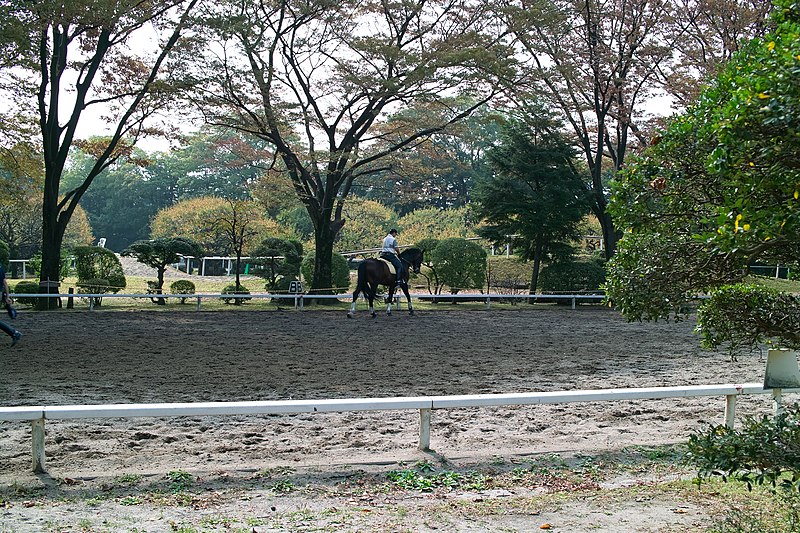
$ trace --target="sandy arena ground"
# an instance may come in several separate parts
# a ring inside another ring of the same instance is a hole
[[[441,309],[369,320],[365,312],[348,321],[344,311],[206,312],[100,311],[22,312],[14,324],[26,334],[17,348],[0,348],[0,404],[5,405],[80,404],[301,399],[436,395],[756,382],[763,380],[763,363],[756,354],[731,363],[725,353],[702,351],[692,323],[629,324],[613,310],[587,305],[574,310],[564,306],[463,312],[445,303]],[[295,486],[306,480],[333,480],[353,472],[381,472],[423,459],[450,465],[477,465],[545,454],[601,453],[630,446],[684,442],[692,430],[723,421],[724,397],[449,410],[433,412],[431,443],[433,455],[417,451],[419,413],[398,411],[271,416],[47,421],[47,475],[35,476],[30,472],[30,426],[26,423],[0,423],[0,485],[7,497],[0,501],[0,531],[171,531],[213,512],[230,516],[269,516],[284,510],[346,505],[314,497],[288,496],[277,498],[266,490],[242,499],[224,498],[206,508],[127,505],[108,500],[90,505],[74,495],[130,475],[155,480],[176,469],[206,480],[239,479],[257,472],[292,472]],[[477,531],[533,531],[547,519],[560,531],[647,531],[699,523],[702,512],[670,513],[672,502],[651,503],[647,512],[620,506],[612,517],[567,507],[551,516],[497,518],[480,523],[454,521],[442,530]],[[738,414],[769,410],[769,398],[753,396],[740,400]],[[391,521],[338,527],[325,530],[396,530],[396,523]],[[434,531],[437,525],[411,513],[409,531]],[[239,531],[281,531],[261,520]],[[207,524],[203,530],[237,530]]]

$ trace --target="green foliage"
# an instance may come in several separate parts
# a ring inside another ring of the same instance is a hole
[[[59,266],[59,281],[63,281],[64,279],[72,274],[72,257],[69,251],[62,249],[61,254],[61,258]],[[36,254],[28,260],[27,267],[29,273],[37,273],[41,272],[41,263],[42,259],[41,254]]]
[[[199,256],[203,251],[198,243],[188,238],[178,237],[172,238],[161,238],[134,242],[122,252],[122,256],[134,256],[139,262],[156,269],[158,278],[155,289],[161,290],[163,286],[164,274],[168,266],[179,261],[181,256]]]
[[[236,284],[229,284],[222,289],[221,294],[248,295],[251,293],[245,286],[241,285],[237,286]],[[232,298],[228,298],[222,297],[222,300],[227,304],[233,303],[235,305],[239,305],[243,303],[252,299],[253,298],[248,297]]]
[[[188,280],[177,280],[170,284],[170,290],[171,294],[195,294],[196,289],[195,285],[192,281]],[[180,298],[180,303],[183,304],[186,302],[186,298]]]
[[[254,257],[250,262],[253,266],[251,273],[266,279],[265,289],[270,290],[275,290],[284,285],[289,285],[282,282],[287,279],[295,280],[299,277],[303,251],[303,247],[300,241],[270,237],[266,239],[251,252]]]
[[[437,273],[436,267],[432,261],[433,251],[439,244],[439,239],[431,238],[425,238],[416,242],[415,246],[423,251],[423,256],[425,260],[422,264],[427,268],[421,271],[421,276],[427,280],[429,294],[441,294],[442,284]]]
[[[732,479],[746,483],[749,490],[755,485],[766,484],[792,491],[800,491],[800,406],[796,404],[788,407],[777,417],[745,417],[740,430],[731,429],[723,425],[713,426],[704,431],[698,431],[690,436],[686,457],[688,461],[699,469],[698,478],[702,480],[714,476],[719,476],[724,480]]]
[[[16,301],[21,304],[32,305],[36,303],[37,298],[20,296],[22,294],[36,294],[40,293],[40,290],[38,282],[30,281],[19,281],[14,287],[12,291],[15,295]]]
[[[332,275],[333,289],[337,292],[348,292],[350,284],[350,270],[346,258],[339,253],[332,253]],[[313,277],[315,258],[315,252],[310,250],[303,258],[301,266],[301,273],[308,286]]]
[[[83,280],[79,280],[77,284],[77,292],[80,294],[103,294],[109,292],[118,292],[119,289],[115,290],[109,290],[114,288],[110,286],[109,280],[102,278],[90,278]],[[102,297],[89,297],[90,300],[93,300],[95,306],[100,306],[102,303]]]
[[[397,224],[400,233],[399,238],[405,244],[423,241],[429,239],[464,238],[477,236],[474,224],[470,217],[470,211],[465,207],[454,209],[432,208],[418,209],[407,214],[400,219]]]
[[[487,282],[490,292],[505,293],[513,294],[521,290],[527,290],[531,279],[532,267],[531,263],[523,261],[516,257],[496,256],[488,256],[487,265],[488,280]]]
[[[335,251],[345,251],[360,250],[374,248],[379,245],[389,229],[397,225],[397,214],[391,209],[376,201],[363,199],[355,197],[351,197],[345,202],[342,214],[346,222],[342,228],[335,244]]]
[[[579,238],[579,228],[584,216],[589,213],[591,201],[585,178],[578,173],[571,162],[576,153],[573,147],[557,133],[559,125],[540,109],[532,109],[523,117],[512,119],[501,129],[500,142],[488,151],[489,160],[495,172],[491,177],[478,182],[473,193],[473,209],[478,217],[484,220],[484,225],[479,231],[480,235],[495,243],[506,244],[509,235],[519,235],[514,240],[515,248],[524,259],[542,258],[554,246],[562,247]]]
[[[313,222],[310,217],[307,210],[304,206],[299,206],[280,211],[275,219],[282,225],[292,230],[305,241],[314,237],[314,229]]]
[[[656,232],[650,233],[627,233],[620,242],[616,254],[607,264],[607,280],[605,287],[607,298],[630,320],[682,319],[687,316],[689,305],[699,292],[710,290],[717,285],[734,283],[744,279],[745,271],[741,261],[730,255],[708,254],[705,244],[697,241],[686,235],[667,235]],[[705,261],[705,268],[699,268],[699,262],[702,257]]]
[[[605,268],[601,261],[568,261],[553,263],[542,269],[540,283],[542,290],[557,292],[595,291],[601,287],[605,280]]]
[[[2,265],[4,269],[8,270],[10,255],[10,249],[8,244],[0,239],[0,265]]]
[[[424,492],[431,492],[436,489],[461,490],[469,490],[478,491],[487,489],[489,482],[488,477],[473,471],[462,473],[449,470],[436,471],[430,463],[418,463],[414,469],[406,469],[394,470],[387,473],[388,480],[394,485],[400,488],[410,490],[416,490]]]
[[[732,356],[741,348],[753,348],[766,341],[788,348],[800,348],[800,297],[761,286],[753,285],[727,285],[714,290],[708,299],[703,302],[698,310],[698,328],[704,347],[715,348],[727,343]]]
[[[140,262],[153,268],[159,269],[167,265],[178,262],[182,255],[198,256],[202,254],[202,250],[197,242],[187,238],[181,237],[172,237],[138,241],[133,243],[120,254],[126,256],[133,256]]]
[[[800,111],[800,4],[792,0],[781,0],[773,15],[774,31],[749,43],[720,72],[713,84],[704,91],[697,103],[675,119],[646,152],[617,177],[609,209],[619,226],[630,228],[610,266],[607,295],[630,320],[680,317],[693,296],[723,286],[741,282],[747,274],[746,266],[758,261],[796,265],[800,248],[800,140],[797,134]],[[733,305],[730,299],[721,297],[707,304],[703,316],[716,322],[707,329],[712,345],[717,333],[735,345],[765,335],[762,327],[753,320],[739,320],[740,333],[723,324],[723,311],[714,312],[711,305]],[[783,341],[792,338],[793,331],[779,331],[783,326],[796,328],[796,321],[779,321],[772,315],[767,335]],[[767,293],[757,296],[766,309],[785,309],[787,297]]]
[[[101,292],[117,292],[126,287],[126,280],[122,266],[117,256],[110,250],[102,247],[76,247],[73,252],[75,256],[78,284],[86,284],[93,280],[101,279],[106,280],[105,289]]]
[[[487,253],[481,246],[465,239],[457,238],[440,240],[436,247],[430,252],[431,262],[434,266],[441,283],[447,285],[450,289],[452,294],[457,294],[460,289],[481,288],[485,282],[486,262]]]

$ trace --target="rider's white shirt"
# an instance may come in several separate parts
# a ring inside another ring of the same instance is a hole
[[[397,246],[397,240],[393,235],[389,234],[384,238],[381,253],[395,253]]]

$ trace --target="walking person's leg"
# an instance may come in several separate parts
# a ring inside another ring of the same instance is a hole
[[[11,346],[15,346],[20,339],[22,335],[19,331],[13,328],[4,322],[0,321],[0,329],[9,336],[12,340]]]

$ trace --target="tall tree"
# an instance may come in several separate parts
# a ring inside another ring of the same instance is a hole
[[[659,67],[671,60],[673,51],[670,45],[673,38],[667,20],[671,9],[666,0],[548,0],[532,3],[522,0],[506,12],[509,25],[518,38],[530,68],[532,83],[531,92],[547,99],[554,108],[561,111],[576,138],[582,155],[590,171],[594,202],[593,211],[601,223],[607,256],[613,255],[619,235],[607,210],[608,180],[623,166],[633,137],[640,131],[636,121],[643,118],[642,105],[652,93]]]
[[[159,3],[142,2],[138,0],[74,0],[67,2],[46,0],[35,2],[12,2],[15,8],[13,23],[3,20],[17,31],[26,35],[31,44],[30,48],[17,48],[20,56],[14,65],[25,69],[25,80],[36,85],[35,99],[44,160],[43,222],[41,280],[58,279],[61,245],[66,227],[80,200],[96,176],[125,153],[145,131],[147,119],[166,108],[174,99],[163,71],[169,55],[176,47],[189,22],[189,15],[199,0],[170,0]],[[76,142],[78,128],[88,108],[105,109],[113,133],[102,142],[83,148],[97,158],[81,184],[59,197],[59,187],[70,149]],[[130,46],[133,40],[140,42],[152,27],[157,28],[158,36],[148,42],[154,53],[133,53]],[[18,71],[14,70],[7,74],[19,77]]]
[[[495,171],[494,176],[479,183],[475,190],[473,207],[478,217],[483,218],[485,223],[478,233],[494,242],[507,242],[508,237],[514,235],[515,249],[520,251],[523,259],[533,261],[530,294],[536,293],[541,262],[548,252],[562,255],[579,236],[579,227],[591,204],[584,178],[573,165],[574,150],[559,133],[557,123],[541,116],[530,116],[528,120],[512,120],[502,129],[499,144],[488,152],[488,158]]]
[[[422,208],[432,207],[440,209],[459,208],[469,205],[473,184],[480,178],[489,174],[489,168],[485,158],[485,150],[491,146],[497,135],[497,114],[485,106],[470,116],[446,129],[389,156],[382,162],[386,170],[374,175],[368,176],[353,185],[354,193],[378,201],[394,209],[402,216]],[[421,120],[427,121],[429,113],[436,112],[424,104],[391,116],[387,126],[397,132],[408,132],[417,129]],[[386,143],[393,142],[387,138]]]
[[[733,56],[744,42],[764,33],[768,25],[771,3],[763,0],[673,0],[672,19],[670,23],[675,37],[672,41],[676,56],[674,63],[667,68],[659,68],[666,92],[683,108],[693,104],[708,80],[713,79],[719,71]]]
[[[280,169],[290,176],[296,193],[305,206],[314,224],[315,262],[312,288],[331,287],[331,260],[334,240],[345,221],[341,211],[357,177],[381,171],[381,160],[389,154],[412,145],[466,117],[502,91],[501,79],[513,76],[508,64],[513,56],[503,43],[494,19],[487,12],[488,4],[457,0],[384,1],[228,0],[214,4],[206,19],[215,42],[197,69],[198,76],[207,75],[200,100],[209,123],[229,126],[264,139],[274,146]],[[388,145],[377,142],[395,133],[385,128],[387,116],[424,100],[435,111],[414,130],[398,136]],[[457,91],[470,96],[474,103],[463,109],[453,99]]]

